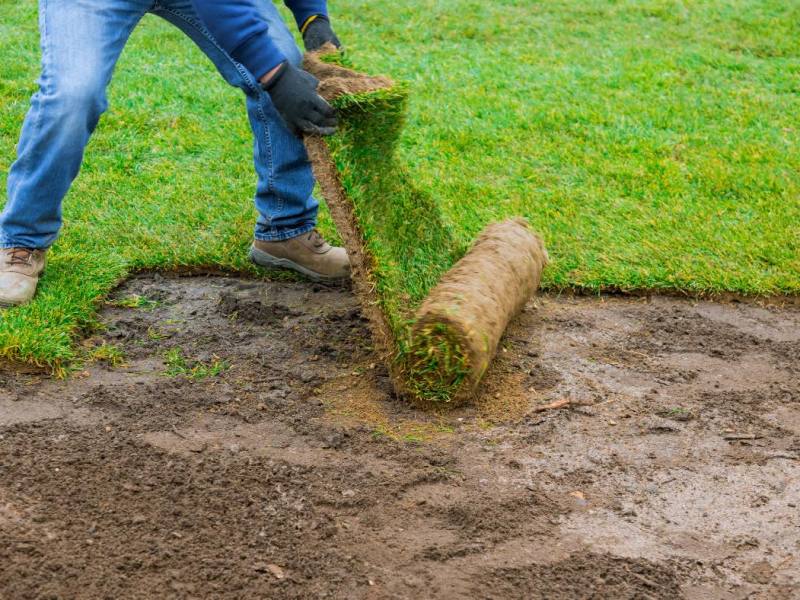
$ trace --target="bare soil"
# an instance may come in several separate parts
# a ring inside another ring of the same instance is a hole
[[[157,303],[141,309],[109,305],[101,311],[104,328],[85,341],[88,355],[107,342],[124,351],[125,365],[114,367],[93,361],[65,382],[11,369],[0,371],[0,598],[651,598],[800,598],[800,308],[789,306],[700,302],[669,298],[539,297],[511,325],[477,406],[434,416],[394,400],[387,373],[374,356],[366,323],[350,291],[302,283],[266,283],[219,277],[169,277],[149,274],[132,279],[115,293],[118,300],[137,294]]]

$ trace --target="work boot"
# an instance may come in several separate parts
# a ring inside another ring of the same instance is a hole
[[[272,269],[279,268],[286,268],[294,270],[314,281],[325,282],[334,282],[349,279],[350,271],[350,264],[346,249],[339,247],[333,247],[327,243],[318,231],[315,229],[308,232],[286,240],[278,241],[269,241],[255,240],[250,252],[250,257],[253,262],[261,266]]]
[[[21,305],[30,301],[34,296],[39,278],[45,267],[45,251],[25,248],[8,248],[0,250],[0,307],[5,307]]]

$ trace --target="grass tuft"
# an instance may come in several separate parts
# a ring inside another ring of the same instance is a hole
[[[185,356],[182,348],[178,347],[174,347],[165,352],[164,357],[165,368],[164,375],[172,377],[182,376],[194,380],[198,380],[217,377],[230,368],[230,364],[226,361],[222,360],[215,356],[209,362],[204,362],[199,360],[189,359]]]
[[[105,342],[93,348],[88,352],[87,357],[91,361],[104,363],[112,367],[119,367],[125,365],[125,354],[120,348],[112,344]]]

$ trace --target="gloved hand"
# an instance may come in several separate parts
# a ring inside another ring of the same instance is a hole
[[[328,42],[332,43],[335,47],[340,48],[341,43],[331,27],[329,19],[321,15],[317,15],[306,27],[302,34],[305,46],[307,51],[313,51],[318,49]]]
[[[293,133],[298,136],[304,133],[309,133],[323,135],[331,135],[336,132],[337,120],[335,111],[316,91],[319,82],[314,76],[292,65],[287,62],[283,63],[267,82],[263,84],[263,88],[270,96],[275,107]]]

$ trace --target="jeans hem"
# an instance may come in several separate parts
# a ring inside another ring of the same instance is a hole
[[[308,232],[315,228],[315,223],[309,223],[302,226],[290,229],[283,229],[271,228],[266,231],[257,231],[254,236],[256,240],[269,242],[282,241],[293,238]]]
[[[38,250],[45,250],[49,249],[49,246],[37,246],[33,247],[29,244],[24,244],[17,242],[10,241],[8,238],[0,238],[0,249],[19,248],[24,248]]]

